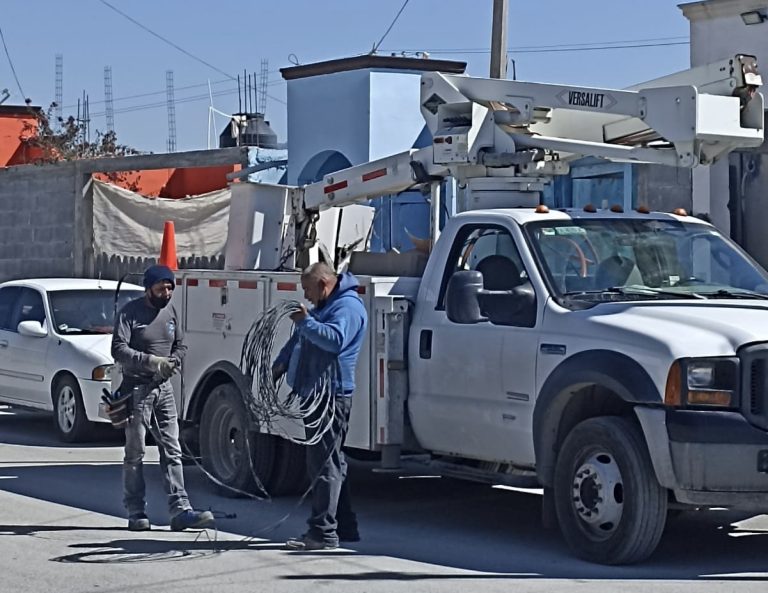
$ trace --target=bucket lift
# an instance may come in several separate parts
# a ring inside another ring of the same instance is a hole
[[[454,178],[460,191],[477,194],[463,203],[479,207],[537,206],[541,192],[554,175],[568,174],[568,160],[585,155],[613,160],[650,163],[689,168],[712,163],[735,148],[756,147],[763,143],[764,113],[763,96],[756,91],[762,83],[754,56],[740,55],[651,81],[625,91],[481,78],[432,72],[422,74],[420,109],[434,140],[430,147],[407,151],[326,175],[322,180],[302,187],[287,188],[281,205],[262,201],[258,208],[278,209],[282,225],[279,262],[294,261],[296,252],[307,248],[318,211],[358,204],[370,198],[391,195],[419,186],[431,189],[432,240],[437,239],[441,181]],[[265,247],[275,250],[274,242]]]

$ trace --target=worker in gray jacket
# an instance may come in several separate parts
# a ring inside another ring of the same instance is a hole
[[[167,266],[153,265],[145,271],[143,280],[145,295],[127,303],[117,315],[112,342],[112,356],[122,368],[123,381],[119,389],[120,394],[132,393],[132,418],[125,427],[125,451],[123,467],[124,503],[128,513],[128,528],[133,531],[144,531],[152,528],[145,512],[145,484],[143,475],[146,429],[152,430],[159,450],[163,481],[167,492],[171,530],[178,531],[190,528],[202,529],[214,526],[214,517],[210,511],[199,512],[192,509],[185,490],[182,467],[182,453],[179,441],[178,414],[170,378],[180,366],[186,352],[179,317],[175,307],[169,304],[175,285],[174,273]]]

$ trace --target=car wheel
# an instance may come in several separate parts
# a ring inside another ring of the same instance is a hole
[[[87,419],[83,403],[81,390],[77,381],[72,376],[64,376],[56,380],[53,390],[54,425],[60,439],[65,442],[71,443],[85,441],[90,434],[91,424]]]
[[[628,419],[617,417],[596,417],[581,422],[566,437],[560,449],[555,469],[554,494],[557,517],[563,536],[575,554],[587,560],[604,564],[627,564],[645,560],[655,549],[663,532],[667,516],[667,491],[658,484],[640,428]]]
[[[200,424],[200,450],[203,467],[218,487],[222,495],[233,497],[244,496],[250,493],[264,494],[264,489],[269,482],[272,474],[275,454],[275,437],[250,431],[248,413],[238,389],[231,382],[214,387],[205,404]]]

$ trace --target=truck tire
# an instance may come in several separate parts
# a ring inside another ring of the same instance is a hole
[[[543,490],[541,516],[543,529],[548,530],[555,530],[557,527],[557,518],[555,506],[554,492],[552,487],[544,487]]]
[[[557,458],[554,480],[555,507],[562,534],[572,551],[578,556],[586,560],[603,564],[627,564],[642,561],[653,553],[661,537],[667,517],[667,492],[657,481],[641,431],[634,422],[620,417],[597,417],[580,422],[565,438]]]
[[[90,436],[93,426],[87,418],[82,398],[82,392],[76,379],[69,375],[63,375],[55,381],[52,392],[53,402],[53,416],[54,426],[60,440],[69,443],[83,442]]]
[[[304,493],[309,486],[306,465],[306,447],[276,436],[277,443],[276,450],[276,462],[268,490],[271,496],[299,495]]]
[[[274,440],[271,436],[248,431],[248,414],[240,393],[236,386],[230,383],[216,386],[206,400],[200,425],[200,450],[203,468],[210,474],[222,495],[230,497],[244,496],[250,493],[263,495],[259,484],[267,484],[271,477],[275,455]]]

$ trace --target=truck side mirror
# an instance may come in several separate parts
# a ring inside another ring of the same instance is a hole
[[[536,296],[531,282],[526,282],[507,291],[484,290],[479,293],[478,300],[482,313],[487,316],[491,323],[499,325],[511,325],[521,327],[534,327],[536,320]]]
[[[446,311],[448,319],[454,323],[465,324],[473,324],[488,321],[481,311],[478,297],[483,288],[483,278],[481,273],[476,271],[457,271],[450,278],[447,286],[446,297]]]

